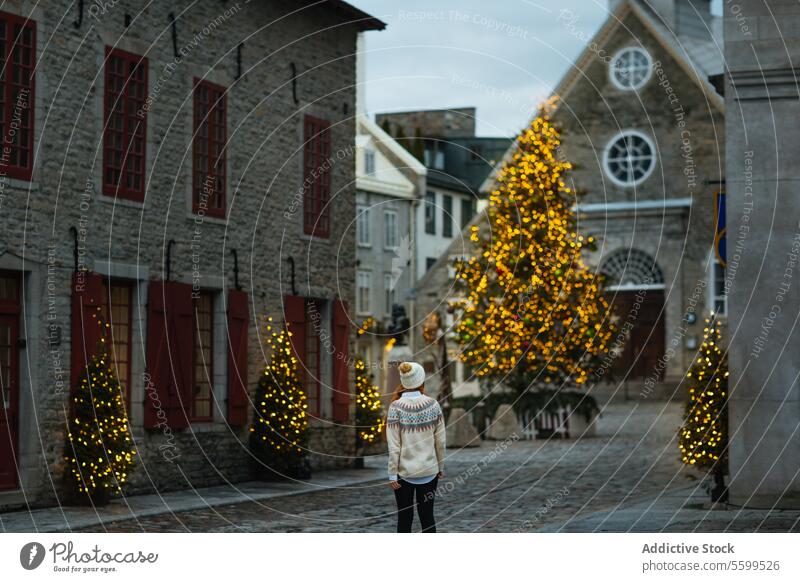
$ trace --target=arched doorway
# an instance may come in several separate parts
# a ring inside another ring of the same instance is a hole
[[[636,249],[626,249],[611,254],[602,264],[601,271],[607,278],[607,298],[614,308],[618,327],[626,339],[621,346],[617,340],[614,344],[615,357],[612,369],[616,379],[649,378],[655,381],[660,380],[663,370],[659,363],[665,352],[665,334],[664,317],[665,289],[663,273],[651,255]]]

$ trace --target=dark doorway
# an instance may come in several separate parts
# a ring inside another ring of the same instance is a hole
[[[16,489],[18,485],[17,452],[19,429],[19,347],[18,343],[20,308],[20,283],[18,274],[0,271],[0,490]]]
[[[608,292],[608,300],[614,304],[620,330],[628,329],[628,338],[615,359],[613,368],[615,377],[619,379],[630,378],[649,378],[655,381],[660,380],[663,370],[658,365],[665,352],[665,330],[663,313],[665,300],[664,290],[640,290]]]

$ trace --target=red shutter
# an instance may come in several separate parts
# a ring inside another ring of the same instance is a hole
[[[151,281],[148,296],[147,367],[150,380],[146,383],[145,406],[145,428],[155,428],[162,423],[174,429],[187,427],[191,403],[193,380],[194,348],[194,324],[191,285],[173,282]]]
[[[71,346],[71,387],[75,387],[81,374],[86,368],[91,357],[97,353],[98,345],[102,336],[101,322],[99,318],[102,304],[102,276],[85,271],[78,271],[73,274],[72,291]]]
[[[144,403],[145,409],[144,422],[145,428],[155,428],[159,423],[168,424],[169,418],[169,406],[168,387],[170,379],[168,345],[167,297],[164,281],[150,281],[148,295],[147,324],[147,350],[146,359],[147,375],[145,379],[145,392]]]
[[[191,284],[168,282],[170,288],[171,301],[169,306],[171,313],[170,321],[173,327],[174,346],[172,367],[175,383],[175,389],[170,394],[170,404],[173,412],[172,416],[175,420],[173,426],[177,428],[188,426],[191,413],[192,401],[194,393],[195,347],[195,334],[196,326]]]
[[[247,412],[249,400],[248,385],[248,362],[249,302],[247,293],[235,290],[230,290],[228,296],[228,312],[227,316],[228,334],[228,421],[231,426],[244,426],[247,422]]]
[[[334,351],[333,358],[333,421],[338,422],[345,422],[349,419],[350,399],[349,365],[350,361],[349,348],[349,318],[347,312],[347,303],[337,299],[333,303],[332,331]]]
[[[295,354],[301,362],[305,361],[306,332],[305,315],[305,298],[297,296],[286,296],[284,302],[284,315],[287,326],[292,335],[291,339]],[[305,367],[301,365],[301,371]]]

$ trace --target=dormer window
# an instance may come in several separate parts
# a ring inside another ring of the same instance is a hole
[[[438,170],[444,170],[445,166],[445,156],[444,149],[445,145],[442,141],[434,140],[430,140],[425,143],[424,162],[426,167]]]

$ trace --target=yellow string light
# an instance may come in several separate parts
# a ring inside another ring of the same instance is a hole
[[[530,126],[517,137],[516,152],[497,177],[498,188],[489,197],[488,225],[471,227],[470,239],[476,246],[476,253],[467,259],[456,261],[457,283],[466,292],[457,305],[460,315],[454,333],[462,348],[460,358],[473,369],[476,376],[504,376],[513,371],[538,375],[540,382],[554,382],[569,379],[577,385],[585,384],[606,353],[613,333],[608,304],[602,294],[600,277],[585,266],[580,254],[595,243],[593,238],[578,235],[574,212],[575,192],[566,185],[566,174],[573,166],[559,158],[560,136],[544,109]]]

